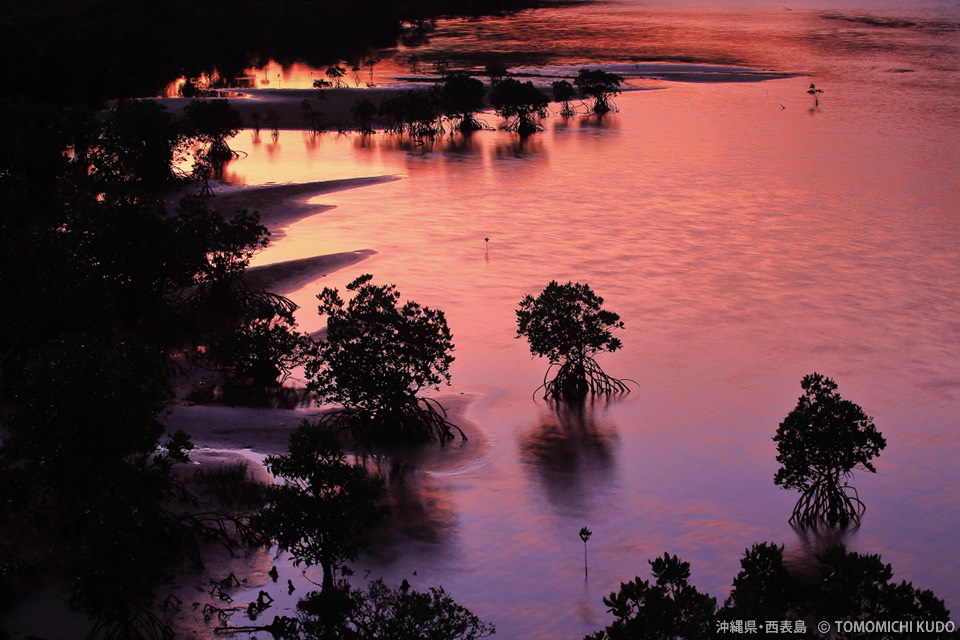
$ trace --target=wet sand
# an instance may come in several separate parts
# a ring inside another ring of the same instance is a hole
[[[249,450],[258,454],[277,455],[286,453],[290,436],[304,419],[317,419],[325,414],[326,410],[317,408],[301,409],[269,409],[204,405],[172,407],[164,420],[170,430],[182,429],[191,435],[196,447],[223,450]],[[409,467],[432,472],[453,472],[469,467],[487,458],[492,447],[492,440],[481,428],[466,417],[467,406],[478,396],[455,394],[434,397],[448,413],[448,420],[463,430],[468,440],[457,438],[443,445],[436,442],[414,445],[374,447],[369,453],[388,457]]]

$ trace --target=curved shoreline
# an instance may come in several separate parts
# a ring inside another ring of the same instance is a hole
[[[163,421],[170,430],[182,429],[191,435],[192,442],[199,448],[232,451],[248,450],[265,455],[286,454],[290,436],[304,419],[316,419],[328,413],[329,409],[273,409],[203,405],[169,407]],[[406,445],[374,446],[369,453],[388,457],[410,468],[433,473],[444,473],[461,471],[489,458],[493,439],[477,424],[467,417],[467,408],[479,395],[453,394],[430,398],[438,401],[447,412],[448,420],[463,430],[468,439],[457,438],[442,445],[436,442]]]

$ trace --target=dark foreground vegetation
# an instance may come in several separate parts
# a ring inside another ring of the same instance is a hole
[[[185,432],[166,433],[158,417],[171,393],[170,378],[179,369],[202,362],[246,383],[263,375],[265,354],[236,349],[264,325],[288,329],[289,303],[276,295],[246,287],[241,275],[253,254],[267,242],[267,232],[252,212],[218,213],[202,199],[187,197],[169,209],[155,191],[174,180],[171,163],[186,136],[181,127],[153,104],[130,102],[100,123],[84,110],[21,110],[7,104],[4,116],[17,114],[0,157],[0,284],[8,313],[0,315],[0,528],[4,545],[0,578],[13,591],[10,579],[68,581],[74,606],[87,612],[105,637],[136,637],[134,633],[164,628],[151,609],[152,587],[184,561],[200,563],[202,544],[213,541],[229,546],[260,541],[241,520],[230,512],[201,510],[173,471],[176,464],[185,461],[192,446]]]
[[[635,579],[621,584],[620,589],[602,600],[615,620],[603,630],[589,636],[583,640],[633,640],[639,638],[655,640],[696,640],[723,637],[779,637],[785,634],[798,634],[854,640],[905,638],[956,638],[945,604],[930,591],[916,588],[908,581],[894,582],[892,568],[877,555],[864,555],[847,551],[843,545],[835,545],[817,557],[818,567],[811,575],[800,575],[785,568],[782,546],[763,542],[746,550],[729,596],[720,608],[714,598],[697,590],[690,582],[690,564],[668,554],[650,561],[654,580]],[[857,630],[853,623],[897,621],[904,625],[888,632]],[[832,634],[817,626],[828,620]]]
[[[17,100],[0,102],[0,118],[13,124],[0,151],[0,282],[6,313],[0,315],[0,597],[0,610],[12,604],[22,587],[39,583],[69,585],[71,604],[91,617],[92,638],[169,638],[169,628],[154,604],[155,587],[186,562],[201,565],[204,545],[268,544],[272,530],[252,528],[244,510],[201,507],[176,470],[193,448],[188,433],[166,431],[159,418],[172,393],[171,378],[198,365],[220,372],[226,386],[240,387],[251,397],[275,391],[291,368],[317,356],[318,345],[295,329],[290,300],[247,285],[243,273],[253,255],[267,244],[268,234],[254,211],[218,212],[206,198],[187,196],[170,205],[164,196],[188,177],[206,177],[232,153],[226,141],[236,126],[236,116],[223,101],[195,102],[179,120],[152,102],[122,101],[99,118],[84,107],[60,109]],[[443,318],[426,309],[407,318],[415,325],[420,317],[436,328]],[[440,343],[437,357],[448,366],[447,343]]]

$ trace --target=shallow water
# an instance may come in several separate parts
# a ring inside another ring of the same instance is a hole
[[[685,83],[653,81],[616,99],[621,111],[607,118],[548,119],[545,132],[523,143],[500,131],[438,141],[430,148],[405,145],[392,138],[282,133],[277,143],[253,144],[247,130],[232,145],[251,154],[228,167],[229,178],[250,184],[396,174],[404,180],[319,197],[336,208],[293,225],[256,260],[258,264],[350,250],[376,249],[377,255],[294,293],[304,329],[320,327],[312,297],[323,286],[341,286],[362,272],[396,284],[404,297],[444,309],[456,343],[453,392],[481,392],[469,415],[495,438],[486,463],[455,474],[413,474],[405,488],[404,524],[355,565],[360,577],[410,580],[415,589],[440,584],[508,638],[578,638],[610,621],[601,600],[623,580],[650,576],[647,560],[669,551],[691,563],[693,584],[723,600],[746,547],[765,540],[784,544],[791,562],[803,565],[822,542],[801,539],[786,523],[796,496],[773,485],[776,426],[796,404],[801,376],[817,370],[838,380],[841,395],[861,405],[888,439],[874,474],[858,473],[854,481],[868,507],[861,529],[842,538],[853,550],[881,554],[899,578],[933,590],[955,611],[960,605],[954,541],[960,529],[957,417],[960,413],[960,211],[957,82],[960,6],[948,2],[832,4],[745,2],[722,5],[617,2],[530,12],[498,20],[442,23],[426,51],[468,52],[481,46],[542,51],[543,64],[620,63],[629,58],[689,60],[811,74],[757,83]],[[599,358],[606,371],[638,381],[633,393],[583,416],[558,416],[531,396],[546,369],[516,337],[515,305],[553,280],[588,282],[625,321],[622,351]],[[583,575],[582,525],[591,528],[589,581]],[[805,91],[812,81],[826,92],[817,111]],[[582,27],[556,21],[578,14]]]

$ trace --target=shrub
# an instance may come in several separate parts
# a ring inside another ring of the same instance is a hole
[[[410,301],[398,307],[399,295],[394,285],[376,285],[371,283],[372,276],[367,273],[346,286],[356,295],[346,304],[335,289],[325,288],[319,295],[319,314],[328,316],[326,341],[319,343],[317,358],[307,364],[308,389],[318,393],[320,403],[340,404],[346,410],[332,415],[331,425],[349,428],[356,435],[381,439],[425,440],[435,438],[443,442],[453,438],[453,429],[460,430],[446,421],[445,413],[437,402],[417,396],[426,388],[439,389],[441,384],[450,380],[449,368],[453,360],[451,335],[443,313]]]
[[[363,467],[348,463],[335,434],[323,427],[304,420],[291,437],[288,455],[267,457],[265,463],[270,473],[283,479],[285,483],[269,487],[267,494],[268,503],[257,515],[252,524],[255,530],[277,543],[279,548],[290,553],[296,566],[322,566],[324,594],[329,596],[335,589],[335,574],[345,561],[355,559],[371,526],[381,520],[386,513],[379,503],[383,490],[382,483],[371,477]]]
[[[855,469],[877,472],[871,461],[886,445],[886,441],[860,406],[842,398],[837,392],[837,383],[817,372],[804,377],[801,383],[805,393],[798,400],[797,406],[781,423],[774,438],[778,448],[777,460],[781,465],[774,478],[775,483],[787,489],[800,489],[801,495],[793,511],[791,522],[801,525],[808,525],[823,520],[831,524],[858,523],[865,508],[854,488],[847,483]]]
[[[625,326],[617,314],[602,308],[603,300],[590,289],[589,285],[569,282],[563,286],[553,280],[536,299],[530,294],[522,300],[517,311],[518,327],[517,336],[528,338],[531,352],[538,357],[547,357],[550,363],[542,386],[547,397],[555,399],[579,400],[592,393],[621,393],[629,390],[624,381],[607,376],[592,357],[600,351],[616,352],[623,344],[612,334],[612,330]],[[553,380],[547,379],[555,366],[559,368]]]
[[[619,88],[623,81],[623,77],[618,75],[598,70],[581,69],[578,76],[574,82],[582,96],[594,98],[593,112],[600,116],[616,108],[609,103],[612,96],[620,94]]]
[[[547,113],[546,109],[548,102],[546,96],[530,82],[523,83],[511,78],[500,80],[491,91],[490,100],[498,115],[506,120],[506,124],[502,128],[526,136],[544,129],[538,122],[538,118],[546,117]]]

